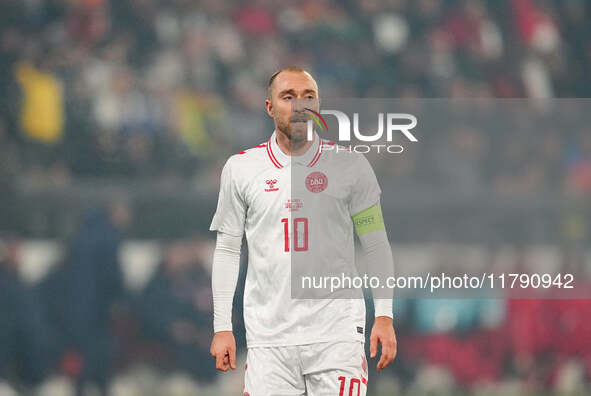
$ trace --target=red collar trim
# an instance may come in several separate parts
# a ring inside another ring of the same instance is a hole
[[[266,145],[266,149],[270,159],[273,164],[278,168],[282,168],[283,166],[276,158],[272,151],[272,147],[271,149],[272,143],[270,138]]]

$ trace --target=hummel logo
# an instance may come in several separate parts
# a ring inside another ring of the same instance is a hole
[[[274,187],[277,182],[277,179],[268,179],[267,181],[266,179],[266,183],[268,187],[269,188],[265,188],[265,191],[269,192],[270,191],[278,191],[278,187]]]

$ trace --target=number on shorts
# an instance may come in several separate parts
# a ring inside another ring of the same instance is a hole
[[[359,396],[360,394],[360,380],[357,378],[350,378],[349,392],[348,396],[356,396],[354,395],[355,383],[357,386],[357,391],[356,395]],[[346,385],[346,377],[342,376],[338,377],[338,379],[341,382],[339,396],[345,396],[344,393]]]

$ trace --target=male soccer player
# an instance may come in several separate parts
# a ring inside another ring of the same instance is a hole
[[[365,302],[361,298],[292,299],[292,265],[311,262],[311,267],[325,268],[337,263],[347,266],[354,262],[354,227],[369,261],[380,261],[379,265],[393,268],[392,256],[381,213],[379,185],[369,163],[362,154],[334,150],[335,144],[322,139],[315,130],[313,140],[307,137],[307,119],[304,113],[293,109],[294,101],[301,100],[318,103],[318,87],[312,76],[300,67],[287,67],[274,74],[269,81],[266,111],[274,120],[275,130],[268,141],[230,157],[223,168],[218,204],[209,230],[218,232],[213,260],[214,336],[210,349],[218,370],[236,369],[236,349],[231,320],[232,304],[239,271],[239,262],[242,237],[245,232],[249,249],[248,266],[244,296],[244,316],[248,346],[244,392],[244,396],[323,395],[366,395],[367,363],[364,350]],[[376,357],[379,343],[382,347],[377,369],[385,368],[396,356],[396,340],[393,326],[392,299],[379,299],[374,296],[375,320],[370,339],[370,356]],[[322,208],[321,216],[303,217],[304,211],[314,205]]]

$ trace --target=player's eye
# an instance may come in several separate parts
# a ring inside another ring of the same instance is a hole
[[[284,99],[287,100],[291,100],[292,98],[292,96],[284,96],[283,100]]]

